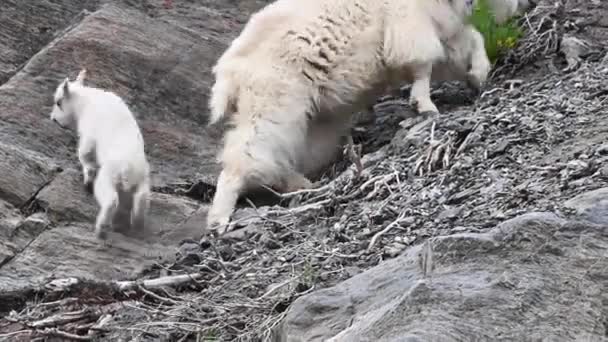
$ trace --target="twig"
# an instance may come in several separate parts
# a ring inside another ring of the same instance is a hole
[[[478,129],[483,126],[481,126],[481,121],[478,121],[475,125],[471,131],[466,137],[463,142],[457,150],[455,156],[453,157],[457,158],[461,153],[465,151],[465,150],[473,139],[477,139],[480,135],[479,136]]]
[[[94,335],[98,333],[99,332],[104,330],[103,327],[112,319],[112,315],[110,314],[105,314],[92,326],[89,329],[88,334],[90,335]]]
[[[177,285],[189,282],[197,279],[201,277],[202,275],[198,273],[194,274],[179,275],[173,276],[169,276],[152,279],[148,279],[141,281],[123,281],[115,282],[119,290],[123,291],[135,289],[138,285],[148,289]]]
[[[229,273],[229,269],[228,268],[225,264],[225,260],[224,259],[220,253],[216,246],[216,244],[213,240],[212,242],[211,240],[210,245],[216,255],[218,259],[216,260],[224,271],[224,272]],[[225,277],[226,276],[218,272],[217,274],[223,277]]]
[[[288,278],[287,280],[272,287],[265,293],[256,299],[256,300],[260,300],[265,298],[265,297],[269,295],[273,292],[282,287],[292,282],[293,280],[292,278]]]
[[[63,299],[51,302],[41,303],[37,304],[37,307],[53,308],[58,306],[62,307],[79,302],[77,298],[65,298]]]
[[[362,184],[357,190],[341,199],[343,200],[341,201],[348,201],[354,198],[359,195],[370,185],[374,183],[379,180],[383,179],[387,177],[387,175],[380,174],[382,175],[375,176],[371,178]],[[392,177],[392,175],[388,175],[389,176]]]
[[[318,202],[304,205],[303,206],[286,209],[279,209],[277,210],[269,211],[268,214],[273,213],[273,214],[280,213],[284,213],[297,214],[305,212],[311,210],[317,210],[323,208],[323,206],[330,203],[331,201],[330,199],[326,199]]]
[[[198,329],[203,325],[210,324],[215,322],[220,318],[216,317],[215,317],[197,322],[149,322],[139,323],[134,325],[135,328],[139,327],[162,326],[174,326],[191,327],[194,329]]]
[[[294,196],[303,194],[314,193],[322,192],[328,190],[332,186],[334,185],[330,183],[323,186],[317,188],[305,189],[295,191],[281,194],[278,194],[280,197],[285,198],[293,197]]]
[[[404,220],[405,216],[405,212],[402,212],[397,218],[397,219],[392,222],[385,228],[379,232],[374,235],[370,241],[368,246],[367,249],[368,253],[373,248],[377,240],[384,234],[390,230],[394,227],[398,225]]]
[[[365,200],[369,200],[376,196],[380,189],[381,189],[381,185],[384,185],[391,193],[391,190],[388,184],[387,185],[387,181],[391,180],[395,175],[396,177],[396,173],[392,173],[387,175],[382,175],[379,179],[375,181],[374,185],[374,189],[370,192],[368,194],[365,198]],[[374,177],[375,180],[379,177]]]
[[[56,328],[48,328],[43,331],[44,334],[56,336],[74,340],[81,341],[90,341],[92,340],[92,336],[86,336],[73,334],[60,330]]]
[[[42,328],[47,327],[58,326],[77,321],[81,320],[84,318],[93,314],[91,311],[85,310],[80,310],[82,311],[63,313],[65,314],[59,314],[36,321],[30,325],[34,328]]]
[[[21,330],[8,333],[2,334],[0,334],[0,338],[12,337],[13,336],[29,333],[30,334],[34,331],[27,329],[25,330]]]
[[[138,285],[138,289],[148,295],[152,297],[161,302],[172,304],[177,304],[177,302],[173,300],[163,297],[147,289],[140,285]]]

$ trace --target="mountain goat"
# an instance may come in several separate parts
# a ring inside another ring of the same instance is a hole
[[[490,67],[479,33],[464,22],[471,13],[476,0],[391,0],[383,1],[361,0],[312,0],[303,2],[294,0],[278,0],[253,15],[239,36],[218,60],[213,69],[216,79],[210,98],[210,125],[225,117],[230,117],[233,128],[226,132],[224,146],[219,156],[223,169],[218,178],[217,190],[207,217],[208,228],[226,227],[239,196],[250,189],[262,185],[270,186],[283,193],[313,186],[305,174],[332,156],[332,144],[349,128],[352,113],[372,103],[388,88],[395,87],[405,80],[412,83],[410,103],[421,113],[438,113],[430,97],[430,78],[466,78],[472,84],[482,84]],[[466,42],[473,51],[455,54],[453,59],[447,57],[451,40]]]
[[[149,176],[149,165],[145,155],[143,137],[134,116],[124,101],[114,93],[102,89],[84,86],[83,82],[87,71],[82,68],[75,81],[63,80],[55,91],[53,108],[50,116],[53,121],[63,127],[76,126],[79,137],[78,157],[83,171],[84,185],[88,189],[94,184],[93,193],[100,208],[95,225],[95,236],[100,239],[106,239],[105,227],[111,225],[119,205],[119,194],[128,194],[133,200],[131,212],[131,227],[138,230],[143,228],[145,214],[149,204],[148,196],[150,191]]]

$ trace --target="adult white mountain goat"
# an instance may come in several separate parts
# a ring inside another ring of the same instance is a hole
[[[404,80],[412,83],[410,103],[421,113],[438,111],[430,98],[430,79],[464,79],[473,85],[481,86],[490,68],[481,35],[464,21],[471,14],[475,0],[312,0],[306,1],[278,0],[254,14],[239,36],[219,59],[213,70],[216,78],[210,97],[211,124],[226,116],[230,118],[234,127],[226,133],[224,147],[219,157],[223,167],[218,179],[217,190],[207,218],[208,228],[226,227],[237,200],[242,193],[263,184],[282,192],[311,187],[306,173],[332,157],[335,142],[349,127],[352,113],[372,103],[388,88],[399,86]]]
[[[88,87],[83,84],[86,72],[83,68],[73,83],[67,78],[60,83],[55,92],[51,119],[63,127],[76,126],[79,137],[78,157],[82,167],[85,187],[90,188],[94,181],[94,195],[100,207],[95,226],[95,235],[104,240],[106,236],[105,227],[111,225],[119,205],[119,193],[130,195],[133,201],[131,213],[131,228],[143,229],[145,214],[148,208],[150,187],[149,180],[149,167],[144,150],[144,141],[138,125],[132,113],[124,101],[114,93],[97,88]]]

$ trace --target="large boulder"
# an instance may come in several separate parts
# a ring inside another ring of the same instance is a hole
[[[366,341],[461,341],[586,340],[605,341],[608,304],[608,212],[606,208],[608,188],[592,192],[583,194],[569,201],[568,206],[581,209],[581,220],[567,220],[546,212],[529,213],[507,221],[484,233],[467,233],[431,238],[424,243],[411,248],[398,258],[385,262],[334,287],[321,290],[299,298],[293,303],[277,333],[277,340],[286,342],[313,341],[353,342]]]
[[[63,130],[48,119],[52,104],[52,95],[59,81],[69,75],[73,77],[83,66],[89,70],[88,83],[115,91],[130,105],[142,128],[147,150],[153,169],[153,184],[159,185],[177,181],[181,178],[193,178],[198,173],[205,175],[216,175],[218,167],[214,160],[218,141],[205,128],[206,116],[207,91],[213,79],[210,75],[210,67],[226,45],[212,38],[201,36],[181,27],[147,17],[138,11],[114,5],[104,5],[101,9],[87,16],[77,25],[57,38],[37,54],[8,82],[0,87],[0,97],[4,99],[0,104],[0,141],[31,150],[60,161],[67,167],[76,167],[74,135]]]

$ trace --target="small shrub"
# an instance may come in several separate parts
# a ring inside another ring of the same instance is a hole
[[[500,25],[496,23],[494,15],[487,1],[488,0],[478,0],[477,5],[472,14],[470,21],[474,26],[484,37],[485,48],[489,59],[494,64],[499,57],[508,50],[514,48],[518,41],[523,35],[523,31],[517,23],[517,18],[513,17],[506,22]]]

